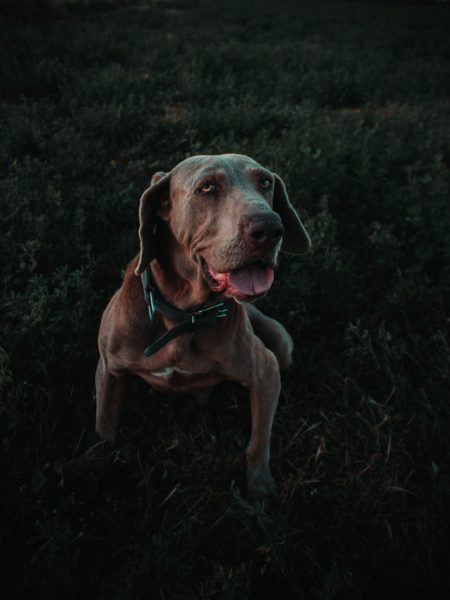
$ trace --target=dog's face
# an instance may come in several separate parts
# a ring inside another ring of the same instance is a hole
[[[154,175],[151,186],[144,194],[141,200],[140,216],[141,258],[138,272],[142,271],[151,259],[151,239],[158,219],[166,222],[175,240],[188,256],[199,268],[206,283],[212,290],[240,300],[249,300],[263,295],[271,286],[279,252],[283,242],[288,243],[288,250],[295,252],[306,252],[310,246],[310,240],[288,199],[284,185],[280,178],[247,156],[233,154],[215,156],[194,156],[180,163],[169,174],[159,173]]]

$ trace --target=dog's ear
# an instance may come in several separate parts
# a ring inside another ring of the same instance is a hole
[[[150,186],[143,194],[140,199],[139,216],[140,225],[139,226],[140,250],[139,263],[134,273],[139,276],[143,272],[155,255],[155,242],[154,237],[158,216],[164,218],[170,203],[170,179],[171,173],[158,172],[153,175]]]
[[[281,178],[277,175],[273,173],[275,180],[273,203],[273,210],[279,214],[282,220],[285,230],[283,238],[283,243],[282,250],[289,253],[300,254],[308,252],[311,247],[311,241],[297,213],[289,200],[285,186]]]

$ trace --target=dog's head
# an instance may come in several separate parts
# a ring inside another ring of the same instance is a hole
[[[139,231],[141,246],[137,275],[163,250],[156,248],[156,229],[159,223],[165,223],[178,247],[182,248],[188,260],[193,261],[202,274],[204,283],[212,290],[240,300],[251,300],[264,294],[271,286],[280,249],[293,253],[306,253],[310,248],[311,242],[296,212],[290,202],[283,182],[279,177],[248,157],[234,153],[214,156],[193,156],[181,162],[169,173],[155,173],[151,185],[142,195],[140,205],[140,227]]]

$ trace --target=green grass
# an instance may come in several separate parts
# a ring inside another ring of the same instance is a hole
[[[447,6],[343,2],[279,3],[189,2],[155,2],[144,7],[99,5],[70,9],[59,19],[2,22],[0,74],[1,319],[0,374],[2,446],[0,527],[3,598],[214,599],[281,598],[329,599],[448,598],[450,478],[449,459],[449,273],[450,251],[449,172],[450,13]],[[89,470],[69,478],[64,466],[91,446],[94,436],[93,378],[97,358],[96,335],[101,313],[137,248],[137,200],[155,170],[168,169],[190,154],[234,152],[250,155],[282,176],[312,238],[314,249],[308,257],[283,256],[273,291],[259,305],[286,325],[296,342],[295,365],[285,377],[274,429],[272,468],[281,492],[280,506],[268,509],[248,504],[244,495],[244,456],[250,422],[246,393],[234,386],[220,387],[206,409],[189,398],[154,394],[138,381],[131,389],[114,460],[106,471]]]

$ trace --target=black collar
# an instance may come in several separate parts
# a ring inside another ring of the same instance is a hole
[[[225,300],[208,307],[195,310],[187,311],[177,308],[163,299],[154,282],[148,266],[141,275],[145,301],[148,305],[149,317],[153,323],[155,313],[159,312],[171,319],[181,321],[176,326],[169,330],[144,350],[144,354],[148,357],[154,354],[166,344],[170,341],[182,334],[196,329],[214,324],[217,319],[226,317],[229,309]]]

